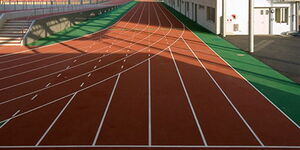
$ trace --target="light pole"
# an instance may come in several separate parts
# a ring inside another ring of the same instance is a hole
[[[253,0],[249,0],[249,49],[252,54],[254,51],[254,7]]]

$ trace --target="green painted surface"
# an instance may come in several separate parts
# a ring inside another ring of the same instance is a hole
[[[300,125],[300,85],[292,81],[286,77],[271,68],[262,62],[256,59],[246,52],[241,50],[222,38],[204,28],[170,7],[165,4],[162,4],[178,18],[201,39],[218,54],[234,68],[243,76],[249,81],[261,92],[267,97],[278,107],[293,120],[296,124]],[[240,56],[241,53],[244,56]]]
[[[136,1],[132,1],[128,3],[121,6],[116,9],[111,11],[92,18],[82,22],[78,24],[59,32],[53,34],[45,38],[40,39],[29,44],[27,45],[30,46],[42,46],[56,43],[65,41],[84,36],[85,35],[93,33],[110,26],[114,24],[116,22],[137,3]]]

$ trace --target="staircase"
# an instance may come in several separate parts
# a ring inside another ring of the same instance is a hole
[[[0,27],[0,45],[13,45],[17,46],[18,45],[22,45],[22,40],[25,34],[28,30],[32,22],[33,21],[23,20],[7,20],[2,27],[1,29]]]

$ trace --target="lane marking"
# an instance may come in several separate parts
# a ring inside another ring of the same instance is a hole
[[[61,75],[61,73],[56,76],[58,77],[62,76]]]
[[[66,69],[69,69],[70,67],[71,66],[67,66]]]
[[[122,65],[121,68],[122,70],[124,67],[124,65]]]
[[[101,60],[100,58],[98,62],[99,62],[100,64]]]
[[[178,67],[174,57],[173,54],[173,53],[170,47],[169,46],[169,51],[172,57],[173,61],[174,64],[178,75],[180,79],[181,84],[185,93],[187,99],[191,110],[195,121],[197,125],[199,133],[200,133],[202,139],[205,146],[207,146],[207,142],[206,141],[205,136],[202,129],[196,114],[194,108],[190,99],[190,97],[185,86],[184,82]]]
[[[10,88],[20,85],[33,81],[37,80],[41,78],[47,77],[53,74],[55,74],[59,72],[65,71],[67,69],[63,69],[63,70],[58,71],[47,75],[41,76],[37,78],[33,79],[17,84],[10,86],[0,89],[0,91]],[[81,66],[90,62],[94,61],[95,59],[88,61],[83,63],[76,66],[71,67],[71,68],[75,68],[76,67]],[[0,79],[1,80],[5,78],[13,77],[14,76],[18,75],[20,74],[16,74],[8,77],[5,77]],[[123,48],[114,52],[109,54],[110,55],[119,51],[121,51],[121,50],[126,48],[127,47]],[[132,45],[137,43],[140,41],[133,43],[132,44]],[[108,56],[104,54],[104,55],[100,57],[106,56]],[[138,34],[142,33],[142,31],[138,33]],[[139,22],[141,18],[141,17],[140,15]],[[139,40],[142,41],[143,39]],[[146,30],[146,29],[147,28],[143,29]],[[134,38],[132,37],[131,37],[132,39]],[[145,39],[146,38],[148,37],[143,38]],[[96,59],[100,59],[98,58],[96,58]],[[44,65],[43,69],[45,67]],[[158,29],[155,31],[156,32]],[[148,24],[147,26],[149,26]],[[148,36],[150,36],[149,34]],[[36,70],[38,70],[37,68]]]
[[[242,145],[211,145],[207,146],[201,145],[150,145],[152,146],[146,145],[45,145],[33,146],[23,145],[21,146],[0,146],[0,148],[14,149],[19,148],[151,148],[149,147],[158,148],[228,148],[236,149],[239,148],[253,148],[258,149],[256,148],[263,149],[299,149],[300,147],[300,146],[284,146],[286,145],[280,146],[262,146]]]
[[[250,85],[259,93],[272,105],[293,124],[299,129],[300,129],[300,125],[299,125],[285,113],[276,105],[266,96],[258,89],[249,81],[242,75],[233,67],[218,54],[208,45],[199,37],[193,32],[192,31],[189,27],[185,26],[184,23],[182,23],[180,19],[175,16],[174,14],[170,13],[170,14],[176,18],[177,18],[177,20],[189,30],[190,30],[193,35],[197,38],[205,45],[217,56],[233,70],[242,78]]]
[[[33,100],[39,95],[37,94],[35,95],[30,99]]]
[[[97,68],[96,64],[93,69],[96,69]]]
[[[218,88],[229,103],[231,106],[239,116],[244,123],[259,143],[260,145],[264,146],[263,142],[260,139],[256,134],[252,128],[241,114],[235,106],[227,95],[220,86],[214,78],[210,73],[207,68],[206,68],[202,62],[194,52],[189,45],[182,36],[181,38],[197,60],[202,67],[209,76],[214,83]]]
[[[33,93],[36,92],[42,91],[49,88],[65,83],[72,80],[80,77],[85,75],[89,73],[91,73],[104,68],[114,64],[127,58],[139,53],[140,52],[147,48],[147,47],[143,48],[142,49],[131,54],[127,57],[119,59],[115,61],[101,67],[93,71],[89,71],[82,74],[66,80],[60,82],[49,87],[40,89],[33,92],[28,93],[24,95],[16,97],[12,99],[2,102],[0,102],[0,105],[13,101],[20,98],[24,97]],[[161,41],[159,40],[150,45],[151,46]],[[162,39],[167,36],[165,35],[160,39]],[[151,35],[155,33],[158,29],[157,27],[157,30],[151,34]],[[171,29],[170,31],[167,33],[170,33]],[[149,34],[148,36],[150,36]],[[142,41],[141,39],[140,41]],[[137,43],[136,41],[135,43]],[[47,74],[46,76],[48,76]]]
[[[77,60],[76,59],[72,62],[75,63]]]
[[[128,68],[127,69],[120,72],[107,78],[93,84],[82,89],[78,90],[77,91],[61,97],[52,101],[36,107],[20,114],[10,118],[4,120],[13,119],[19,117],[20,117],[36,110],[40,109],[49,105],[57,102],[67,97],[72,96],[72,94],[84,91],[95,86],[100,84],[111,79],[115,77],[119,74],[121,74],[130,70],[144,63],[150,59],[151,59],[163,52],[165,52],[168,48],[176,43],[180,38],[177,38],[171,45],[166,48],[153,55],[149,58],[134,65]],[[172,28],[171,26],[171,28],[166,35],[165,33],[163,37],[165,37],[171,32]],[[184,34],[185,30],[185,28],[183,28],[183,29],[180,36],[178,37],[180,37]],[[13,101],[14,100],[10,100],[10,101],[3,102],[0,104],[4,104],[8,102]],[[153,35],[156,31],[152,33]],[[154,43],[154,44],[158,42],[159,41],[155,42]]]
[[[0,80],[6,79],[12,77],[23,74],[37,70],[44,68],[46,68],[60,63],[65,62],[69,60],[71,60],[77,58],[82,57],[86,55],[89,55],[85,53],[85,54],[80,55],[75,57],[70,58],[54,63],[44,66],[36,68],[22,72],[18,73],[8,76],[0,78]],[[91,51],[91,52],[95,51],[99,51],[106,48],[107,47],[109,46],[105,46],[105,47]],[[136,34],[141,34],[144,30],[139,32]],[[134,31],[134,27],[130,30],[128,31]],[[117,38],[118,37],[121,35],[124,35],[122,34],[118,34]],[[129,22],[130,21],[128,21],[127,20],[126,27]],[[77,66],[81,66],[83,64],[85,64],[87,63],[82,63],[82,64]],[[113,53],[120,51],[121,50],[118,50]],[[123,42],[124,41],[120,41],[119,43]],[[131,20],[132,18],[134,16],[131,16]],[[135,27],[138,25],[137,23]],[[62,55],[64,54],[59,54]],[[106,56],[108,55],[103,55]],[[130,38],[132,38],[131,36]],[[49,58],[48,56],[47,58]]]
[[[80,86],[81,88],[84,84],[84,83],[83,81]]]
[[[129,12],[133,11],[131,10],[135,10],[135,11],[136,12],[132,15],[131,16],[129,20],[128,21],[127,20],[125,25],[127,26],[131,20],[134,15],[135,15],[137,11],[138,12],[139,9],[136,10],[134,8],[136,6],[133,7],[122,16],[118,21],[110,26],[109,26],[94,33],[89,34],[79,37],[64,41],[64,43],[74,40],[78,39],[82,38],[81,39],[92,35],[96,35],[100,33],[100,34],[104,31],[110,29],[111,29],[112,26],[117,26],[115,25],[122,21],[123,21],[123,20],[125,16],[128,16]],[[0,58],[13,55],[23,53],[32,51],[36,49],[37,48],[31,48],[31,49],[19,51],[19,52],[10,53],[10,54],[1,55]],[[60,44],[62,43],[55,43],[53,44],[39,47],[40,49],[43,48],[53,46]],[[42,53],[39,53],[36,55],[40,54]],[[94,38],[96,39],[99,37]]]
[[[100,133],[104,122],[109,108],[113,97],[115,91],[119,80],[121,74],[119,73],[118,75],[115,83],[111,94],[108,102],[103,115],[99,126],[93,141],[93,144],[91,145],[95,146],[97,141],[99,137],[99,135]]]
[[[49,83],[44,87],[47,87],[51,85],[51,83]]]
[[[5,120],[5,121],[0,127],[0,129],[6,125],[11,119],[7,119],[9,120]],[[12,117],[14,117],[21,111],[19,110],[13,114]],[[1,124],[3,121],[0,122]]]
[[[88,74],[88,77],[92,76],[91,75],[91,74],[92,73]]]
[[[148,63],[148,145],[151,146],[152,144],[152,123],[151,118],[152,120],[151,113],[151,109],[152,111],[151,106],[151,61],[149,58]]]
[[[77,92],[73,94],[73,95],[68,102],[64,107],[53,121],[46,131],[44,133],[40,138],[36,144],[35,146],[39,146],[42,141],[46,136],[51,129],[63,113],[65,110],[69,105],[77,94]]]

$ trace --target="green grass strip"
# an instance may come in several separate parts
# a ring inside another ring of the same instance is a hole
[[[61,42],[84,36],[85,35],[89,34],[94,33],[102,29],[104,29],[114,24],[115,23],[127,12],[137,3],[136,1],[132,1],[119,7],[118,8],[89,19],[59,32],[53,34],[45,38],[40,39],[28,44],[28,46],[43,46]]]
[[[253,57],[249,54],[236,47],[232,44],[201,26],[196,23],[183,15],[174,9],[170,7],[163,3],[164,6],[178,18],[190,29],[202,40],[234,68],[243,76],[250,82],[261,92],[267,97],[279,108],[295,122],[296,124],[300,125],[300,85],[294,82],[262,62]],[[255,111],[255,108],[252,109]]]

